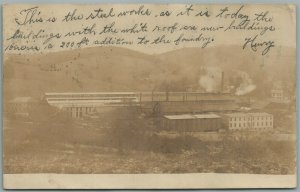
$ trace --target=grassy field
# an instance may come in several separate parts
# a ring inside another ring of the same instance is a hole
[[[60,114],[56,117],[43,121],[8,120],[4,121],[4,173],[67,173],[71,174],[100,173],[210,173],[245,173],[268,174],[295,174],[295,141],[277,141],[255,138],[238,141],[229,137],[222,137],[222,140],[214,141],[202,140],[192,135],[180,135],[169,137],[152,127],[151,119],[125,117],[126,121],[121,119],[115,121],[103,116],[101,118],[76,120],[67,118]]]

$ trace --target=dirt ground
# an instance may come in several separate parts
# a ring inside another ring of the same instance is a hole
[[[113,135],[104,128],[93,126],[98,123],[90,121],[87,124],[83,121],[70,122],[69,128],[65,129],[66,122],[60,123],[49,123],[45,122],[45,126],[33,122],[15,121],[5,121],[4,140],[4,173],[67,173],[71,174],[98,173],[189,173],[245,173],[268,174],[295,174],[295,141],[269,141],[245,140],[239,141],[226,139],[221,141],[203,141],[196,137],[190,136],[180,136],[173,138],[168,138],[162,134],[149,131],[148,136],[144,135],[128,135],[124,138],[113,138],[113,136],[118,137],[120,134]],[[147,148],[145,143],[148,143]]]

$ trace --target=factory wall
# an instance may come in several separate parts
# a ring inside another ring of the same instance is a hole
[[[237,105],[234,102],[230,101],[219,101],[215,100],[217,101],[211,101],[191,102],[164,102],[160,104],[160,111],[162,114],[171,113],[197,113],[208,112],[227,111],[232,111],[237,109]]]
[[[164,130],[180,132],[202,132],[217,131],[222,128],[221,127],[222,122],[221,118],[213,118],[189,119],[168,119],[164,117],[163,116],[162,122],[163,122],[162,126]]]
[[[83,116],[88,114],[92,112],[95,109],[92,107],[66,107],[64,108],[63,109],[63,110],[68,112],[69,113],[71,117],[78,118],[83,117]]]
[[[225,121],[223,121],[230,131],[243,130],[253,130],[251,131],[260,130],[272,130],[273,128],[273,116],[272,114],[264,113],[234,113],[232,114],[228,114],[224,116],[226,117],[222,119]]]

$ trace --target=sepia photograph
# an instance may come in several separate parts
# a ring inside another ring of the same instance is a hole
[[[288,43],[296,40],[292,32],[285,37],[279,35],[283,21],[269,18],[276,18],[278,11],[276,6],[259,7],[261,12],[243,5],[219,6],[208,5],[216,12],[201,7],[181,6],[186,11],[179,11],[180,6],[174,6],[173,14],[178,13],[168,24],[162,18],[157,24],[153,21],[140,22],[136,20],[153,15],[156,7],[138,6],[118,14],[117,10],[122,8],[116,6],[110,9],[105,7],[97,12],[93,7],[84,9],[84,14],[80,15],[80,6],[76,9],[62,7],[51,21],[42,17],[51,16],[50,12],[42,13],[48,6],[24,5],[20,8],[15,6],[5,6],[5,21],[9,27],[5,28],[3,65],[3,171],[5,175],[32,174],[107,174],[113,175],[136,174],[237,174],[279,176],[296,176],[296,46]],[[204,26],[191,25],[196,21],[186,22],[191,16],[217,20],[213,26],[206,22]],[[132,28],[118,24],[117,16],[124,17],[134,18],[137,23]],[[56,29],[50,23],[63,22],[72,27],[82,27],[83,31]],[[102,19],[83,25],[69,22],[81,21],[81,15],[86,23],[91,19]],[[160,38],[147,39],[143,34],[158,33]],[[105,24],[99,28],[100,22],[110,18],[111,23]],[[255,35],[243,36],[243,30],[249,31]],[[288,17],[296,12],[281,11]],[[222,26],[220,20],[227,18],[230,20]],[[171,14],[163,10],[158,16]],[[250,29],[252,21],[258,29]],[[239,34],[241,41],[236,40],[233,36]],[[237,29],[239,20],[239,27],[245,24],[244,29]],[[280,39],[289,39],[282,45]],[[176,16],[186,18],[177,21]],[[138,37],[136,42],[131,40],[134,36]],[[231,36],[232,42],[228,42],[227,36]],[[87,10],[95,10],[91,15]],[[291,26],[295,29],[295,23],[291,22]],[[285,31],[295,31],[288,27]],[[276,16],[271,16],[273,10]],[[201,12],[195,10],[200,7]]]
[[[245,173],[268,174],[295,174],[295,88],[293,72],[295,66],[293,49],[284,49],[286,56],[278,62],[278,68],[265,66],[257,72],[263,66],[251,54],[233,55],[235,47],[224,49],[218,47],[199,52],[198,48],[184,49],[154,56],[143,54],[123,48],[105,47],[53,53],[41,56],[8,56],[4,66],[4,172],[9,173],[174,173]]]

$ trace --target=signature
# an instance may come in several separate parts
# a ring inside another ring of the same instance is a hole
[[[264,41],[258,42],[257,39],[258,35],[254,36],[256,37],[251,37],[245,38],[245,42],[243,46],[243,50],[244,49],[248,46],[250,46],[251,50],[255,51],[253,52],[259,51],[257,50],[261,47],[263,49],[262,51],[262,55],[266,55],[270,50],[273,47],[275,47],[275,42],[273,41]]]

